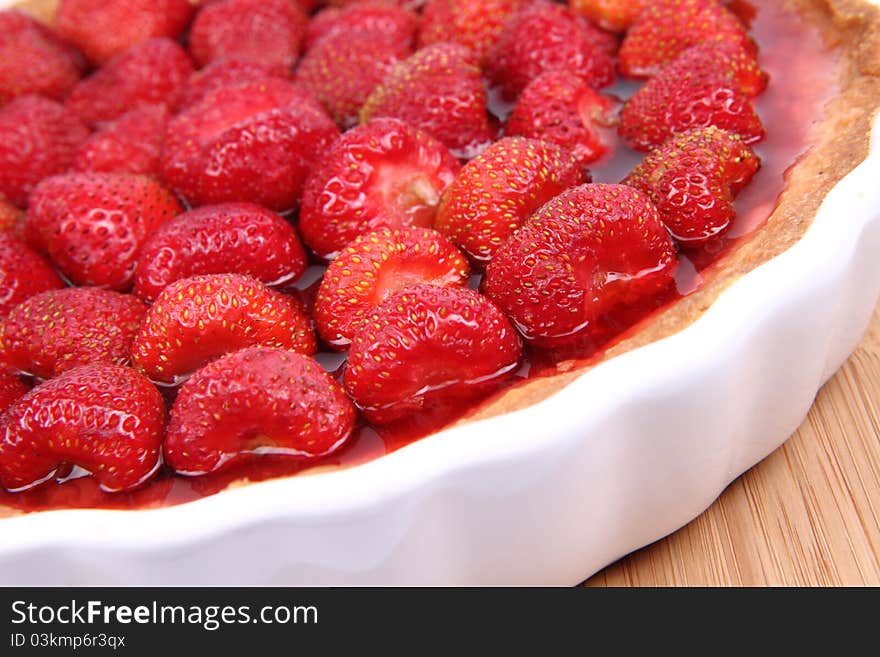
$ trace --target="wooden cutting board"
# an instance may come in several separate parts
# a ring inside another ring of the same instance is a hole
[[[615,563],[585,582],[587,586],[647,586],[880,585],[880,306],[867,333],[856,352],[820,392],[808,417],[791,439],[769,457],[735,481],[707,511],[680,531]]]

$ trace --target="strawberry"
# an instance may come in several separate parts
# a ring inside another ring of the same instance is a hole
[[[554,142],[571,150],[581,164],[587,164],[606,156],[612,151],[615,139],[614,127],[617,123],[620,104],[616,98],[600,94],[576,76],[566,71],[550,71],[537,77],[525,88],[508,120],[505,133]]]
[[[509,100],[515,99],[531,81],[547,71],[567,71],[581,78],[594,89],[605,87],[614,81],[614,65],[612,57],[617,41],[585,20],[571,14],[565,7],[541,1],[529,4],[519,11],[507,22],[497,42],[490,52],[487,61],[487,73],[490,80],[499,86],[504,97]]]
[[[0,233],[0,320],[6,317],[12,309],[25,300],[38,293],[63,287],[63,282],[48,262],[10,232],[4,231]]]
[[[218,0],[203,8],[194,20],[189,37],[190,50],[196,62],[202,67],[220,57],[233,57],[260,62],[276,67],[292,68],[298,58],[302,39],[309,19],[291,0]]]
[[[151,37],[177,38],[188,24],[193,12],[193,5],[187,0],[60,0],[56,15],[56,26],[60,35],[78,48],[95,64],[103,64],[114,56]]]
[[[150,479],[160,467],[160,452],[166,419],[163,401],[157,389],[144,377],[130,368],[108,365],[91,365],[74,369],[37,387],[18,400],[0,420],[0,485],[11,491],[25,490],[51,478],[62,464],[73,464],[90,471],[103,490],[111,492],[130,490]]]
[[[270,286],[278,286],[292,282],[303,273],[307,265],[306,253],[292,225],[275,213],[250,203],[230,203],[198,208],[182,214],[160,226],[146,241],[139,257],[134,288],[136,295],[153,302],[164,287],[174,281],[196,275],[228,273],[247,274]]]
[[[212,62],[192,75],[182,89],[178,104],[178,108],[185,108],[197,103],[210,94],[225,87],[259,81],[270,78],[292,79],[292,73],[286,68],[273,67],[264,63],[247,59],[229,58],[221,58]]]
[[[478,262],[486,263],[504,242],[524,223],[533,212],[550,199],[566,189],[586,182],[585,173],[571,152],[564,148],[548,142],[517,137],[507,137],[496,142],[485,151],[467,164],[444,194],[438,209],[435,227]]]
[[[344,377],[344,388],[372,422],[381,423],[393,421],[443,402],[484,394],[518,367],[521,354],[521,344],[516,332],[502,312],[487,298],[471,289],[420,284],[397,291],[378,306],[355,334]]]
[[[467,159],[479,153],[492,139],[486,108],[487,99],[479,68],[472,52],[459,44],[439,43],[424,48],[394,67],[381,84],[374,89],[361,110],[361,121],[365,122],[381,117],[398,118],[428,133],[446,145],[456,157]]]
[[[169,122],[165,134],[162,161],[162,178],[194,205],[247,200],[277,211],[292,209],[298,200],[305,176],[340,131],[313,98],[295,86],[281,79],[266,79],[219,89],[181,112]]]
[[[94,125],[100,122],[113,120],[141,105],[150,104],[162,104],[171,106],[176,105],[182,86],[193,72],[192,63],[184,50],[177,43],[166,38],[154,38],[137,45],[113,58],[94,74],[80,81],[72,90],[66,101],[66,106],[88,124]]]
[[[732,200],[760,168],[760,160],[738,135],[712,126],[688,131],[674,137],[648,155],[623,182],[646,192],[657,206],[661,220],[676,240],[687,243],[701,243],[719,235],[729,229],[735,216]]]
[[[131,285],[139,251],[145,239],[154,228],[184,210],[177,198],[157,181],[143,175],[105,173],[77,173],[55,176],[44,180],[34,191],[25,221],[25,229],[28,241],[40,250],[45,251],[64,274],[77,285],[94,285],[125,291]]]
[[[454,178],[460,166],[440,142],[396,119],[377,119],[345,133],[332,146],[306,181],[298,224],[304,240],[320,257],[330,259],[357,236],[379,227],[428,227],[432,225],[441,194]]]
[[[316,351],[316,344],[309,318],[295,299],[270,289],[252,277],[233,274],[199,276],[178,280],[165,287],[149,310],[132,346],[133,364],[154,380],[168,384],[176,383],[215,358],[246,347],[261,345],[290,349],[310,355]]]
[[[297,69],[295,80],[306,91],[313,95],[341,127],[347,128],[357,124],[359,110],[375,87],[380,83],[392,68],[410,54],[408,50],[387,40],[377,39],[369,33],[357,32],[322,39],[303,57]]]
[[[528,341],[539,347],[563,347],[576,341],[591,340],[597,347],[616,330],[615,315],[630,306],[652,300],[672,285],[677,263],[675,250],[654,206],[645,194],[624,185],[588,184],[567,190],[553,199],[535,213],[530,220],[501,247],[487,268],[483,283],[483,292],[501,307]]]
[[[421,47],[439,42],[457,42],[469,48],[474,52],[481,64],[486,62],[490,50],[497,42],[505,23],[516,11],[530,3],[532,0],[428,0],[424,6],[419,41]]]
[[[573,14],[585,17],[594,24],[603,29],[613,32],[624,32],[629,28],[647,4],[649,4],[647,0],[568,0],[569,7]]]
[[[67,288],[44,292],[31,297],[16,307],[0,325],[0,350],[5,351],[7,363],[23,373],[46,379],[82,365],[103,363],[123,366],[129,362],[132,340],[146,312],[146,305],[135,297],[111,291],[94,288]]]
[[[17,373],[0,363],[0,417],[16,401],[29,391]]]
[[[468,283],[469,268],[465,257],[437,231],[426,228],[395,230],[385,228],[362,235],[346,246],[338,258],[331,263],[323,277],[317,296],[314,313],[318,332],[325,341],[336,348],[346,348],[358,327],[377,305],[399,289],[417,283],[429,283],[440,286],[464,286]]]
[[[253,455],[278,455],[302,459],[311,459],[331,453],[343,445],[353,430],[356,415],[354,407],[336,382],[312,358],[278,348],[252,347],[223,357],[199,370],[182,386],[173,406],[164,449],[167,464],[180,474],[199,475],[214,471]]]
[[[79,146],[88,137],[88,130],[77,117],[57,102],[38,96],[19,96],[0,110],[0,194],[16,205],[23,207],[27,204],[29,195],[34,186],[44,178],[66,170],[72,161]]]
[[[4,105],[17,96],[29,94],[38,94],[60,101],[80,78],[82,63],[76,53],[59,39],[52,31],[24,13],[17,11],[0,11],[0,64],[0,106]]]
[[[114,121],[104,125],[83,143],[76,154],[72,167],[76,171],[158,174],[159,160],[164,129],[169,117],[168,109],[163,105],[144,105],[131,110]]]
[[[755,47],[742,24],[719,0],[657,0],[648,3],[628,31],[619,51],[619,70],[626,77],[647,78],[657,73],[663,65],[673,60],[689,47],[704,42],[715,44],[730,43],[741,46],[754,54]]]
[[[753,53],[738,43],[726,42],[722,41],[717,43],[701,43],[686,49],[675,59],[661,67],[660,72],[665,77],[689,75],[695,79],[710,78],[722,79],[730,82],[740,92],[751,98],[760,94],[766,87],[770,76],[760,68]]]
[[[733,74],[717,68],[696,66],[690,50],[682,55],[683,62],[677,60],[664,67],[628,100],[620,115],[619,134],[628,144],[638,150],[649,150],[664,143],[670,136],[692,128],[714,126],[739,134],[747,144],[764,139],[765,132],[748,96],[742,92]],[[739,46],[730,44],[729,48],[740,50]]]
[[[23,226],[24,212],[8,201],[0,195],[0,232],[7,231],[15,236],[19,236],[23,235]]]
[[[376,42],[380,40],[388,42],[408,52],[412,50],[419,23],[418,17],[411,11],[398,6],[373,0],[364,0],[341,8],[332,7],[322,10],[312,18],[307,28],[303,45],[307,54],[318,42],[328,37],[333,38],[341,36],[345,39],[359,33],[366,33]]]

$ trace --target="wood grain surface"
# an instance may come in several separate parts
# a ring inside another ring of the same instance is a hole
[[[586,586],[742,586],[793,585],[797,586],[880,585],[880,310],[878,306],[867,333],[856,352],[820,392],[808,416],[796,433],[777,451],[734,482],[706,512],[678,532],[615,563],[588,580]]]

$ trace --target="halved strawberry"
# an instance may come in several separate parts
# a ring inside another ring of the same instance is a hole
[[[55,18],[56,27],[60,35],[78,48],[95,64],[102,64],[114,56],[151,37],[178,38],[188,24],[194,10],[192,3],[188,0],[60,0]]]
[[[663,145],[650,153],[623,182],[644,191],[657,206],[660,217],[673,237],[680,242],[700,243],[718,236],[729,229],[736,215],[732,203],[734,197],[745,186],[760,167],[760,160],[738,135],[712,126],[688,131],[675,136]]]
[[[457,42],[467,47],[473,51],[481,64],[485,64],[490,50],[497,43],[504,25],[516,11],[530,3],[533,0],[428,0],[424,5],[419,39],[420,47],[439,42]]]
[[[185,108],[197,103],[210,94],[225,87],[255,82],[270,78],[292,79],[292,71],[286,68],[280,69],[265,63],[247,59],[225,57],[217,59],[193,74],[182,88],[177,108]]]
[[[673,60],[689,47],[705,42],[714,44],[732,43],[754,53],[756,48],[741,22],[719,0],[657,0],[648,3],[627,33],[622,43],[619,54],[619,70],[625,77],[646,78],[657,73],[663,65]]]
[[[194,205],[247,200],[277,211],[292,209],[298,200],[305,176],[339,133],[338,128],[320,106],[306,93],[294,85],[281,79],[267,79],[221,88],[183,110],[168,123],[163,144],[162,178]]]
[[[89,471],[103,490],[113,492],[133,489],[150,479],[160,467],[160,452],[166,420],[164,403],[157,389],[143,376],[130,368],[106,365],[92,365],[74,369],[37,387],[18,400],[0,420],[0,485],[12,492],[27,489],[51,478],[59,467],[65,464],[77,465]]]
[[[7,316],[12,309],[28,298],[38,293],[63,287],[63,282],[55,271],[45,259],[8,231],[1,231],[0,236],[0,320]]]
[[[508,120],[506,134],[546,140],[564,146],[572,152],[581,164],[588,164],[607,155],[613,150],[615,139],[614,128],[617,124],[620,103],[616,98],[596,92],[580,78],[566,71],[551,71],[538,76],[525,88]]]
[[[176,281],[164,288],[147,314],[132,346],[133,364],[153,380],[168,384],[176,383],[215,358],[246,347],[262,345],[290,349],[310,355],[316,351],[316,343],[310,320],[297,300],[273,290],[251,277],[233,274],[197,276]]]
[[[88,137],[89,131],[75,115],[56,102],[40,96],[29,95],[19,97],[0,109],[0,196],[4,196],[19,207],[26,207],[30,193],[34,186],[44,178],[66,170],[72,161],[79,146]]]
[[[570,151],[551,142],[515,137],[507,137],[496,142],[465,166],[444,194],[438,209],[435,227],[478,262],[487,262],[497,250],[528,218],[539,207],[566,189],[586,182],[584,171]]]
[[[624,327],[616,326],[615,315],[631,306],[654,298],[672,285],[677,263],[675,250],[653,204],[644,193],[624,185],[589,184],[567,190],[546,204],[500,248],[487,268],[483,283],[483,292],[501,307],[528,341],[540,347],[561,347],[576,341],[592,340],[596,347]]]
[[[394,67],[381,84],[374,89],[361,110],[361,122],[367,122],[375,118],[388,117],[400,119],[419,129],[423,130],[445,144],[456,157],[467,159],[476,155],[490,143],[492,136],[487,114],[487,97],[474,54],[465,47],[450,43],[438,43],[424,48]]]
[[[329,7],[319,12],[309,22],[303,44],[306,53],[325,38],[341,36],[345,38],[359,34],[368,34],[374,42],[385,41],[407,51],[412,50],[419,23],[418,16],[408,9],[380,0],[361,0],[341,8]]]
[[[489,53],[487,68],[488,78],[499,87],[507,100],[514,100],[532,80],[549,71],[566,71],[581,78],[595,90],[613,83],[615,76],[612,56],[616,46],[616,39],[598,29],[584,19],[573,15],[565,7],[547,2],[540,1],[529,4],[515,14],[506,24],[495,46]]]
[[[437,231],[429,229],[407,229],[401,230],[381,229],[360,236],[345,248],[337,259],[332,262],[324,275],[317,295],[314,313],[318,332],[325,341],[336,348],[346,348],[359,326],[378,304],[401,288],[418,283],[429,283],[441,286],[464,286],[468,282],[469,268],[465,257]]]
[[[67,288],[44,292],[31,297],[14,308],[7,318],[0,324],[0,351],[4,351],[6,362],[21,372],[46,379],[78,366],[98,363],[124,365],[129,362],[131,345],[147,309],[144,303],[132,296],[95,288]]]
[[[167,285],[177,280],[197,275],[230,273],[247,274],[270,286],[277,286],[292,282],[302,274],[307,265],[306,253],[292,225],[274,212],[250,203],[229,203],[198,208],[181,214],[159,227],[145,242],[138,261],[134,290],[137,295],[152,302]]]
[[[355,334],[344,377],[344,388],[371,421],[378,423],[390,422],[440,403],[483,394],[519,367],[521,344],[516,332],[502,312],[488,299],[471,289],[420,284],[400,290],[380,304]]]
[[[114,121],[104,125],[87,139],[80,147],[73,161],[72,168],[77,171],[113,172],[156,175],[158,171],[162,140],[169,113],[165,105],[143,105],[126,113]]]
[[[131,286],[138,255],[144,240],[159,225],[184,210],[172,192],[150,177],[140,175],[108,173],[74,173],[46,178],[33,192],[26,218],[25,230],[29,242],[46,253],[65,275],[77,285],[93,285],[125,290]]]
[[[80,81],[72,90],[66,101],[66,106],[88,124],[93,125],[100,122],[113,120],[141,105],[150,104],[163,104],[170,107],[176,104],[182,87],[193,71],[193,65],[183,48],[175,42],[166,38],[154,38],[146,41],[116,56],[92,75]]]
[[[354,406],[331,376],[313,359],[294,352],[276,348],[252,347],[223,357],[199,370],[182,386],[172,408],[164,449],[166,463],[180,474],[199,475],[218,470],[244,458],[256,455],[272,455],[306,459],[323,456],[340,448],[352,433],[356,415]]]
[[[332,146],[306,181],[298,224],[304,240],[320,257],[330,259],[357,236],[379,227],[428,227],[432,225],[441,194],[452,181],[460,167],[444,145],[432,137],[396,119],[375,120],[346,132]]]
[[[569,9],[575,14],[583,16],[599,27],[614,32],[623,32],[629,28],[647,4],[651,4],[646,0],[568,0]]]
[[[308,20],[306,14],[290,0],[218,0],[206,6],[199,12],[191,28],[189,38],[190,50],[196,62],[203,66],[221,57],[233,57],[251,60],[289,69],[296,63]]]
[[[17,11],[0,11],[0,64],[0,106],[4,105],[17,96],[31,94],[38,94],[57,100],[62,99],[80,77],[82,65],[81,58],[49,29],[24,13]]]
[[[13,370],[0,363],[0,416],[16,401],[29,391],[22,381],[19,375]]]

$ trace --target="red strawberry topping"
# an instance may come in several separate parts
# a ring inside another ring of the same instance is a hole
[[[28,388],[24,384],[18,374],[12,370],[7,368],[2,364],[0,364],[0,416],[16,401],[21,397],[28,392]]]
[[[506,130],[507,134],[546,140],[570,149],[581,164],[588,164],[609,154],[614,147],[614,127],[617,123],[620,104],[618,99],[600,94],[576,76],[565,71],[551,71],[536,78],[525,88],[509,118]]]
[[[135,280],[135,294],[152,302],[167,285],[177,280],[197,275],[230,273],[247,274],[270,286],[282,285],[292,282],[302,274],[307,264],[305,251],[292,225],[275,213],[250,203],[231,203],[203,207],[181,214],[159,227],[146,241],[140,255]]]
[[[379,227],[431,227],[442,192],[452,181],[461,166],[440,142],[396,119],[377,119],[347,132],[336,141],[307,180],[303,194],[299,225],[304,241],[321,257],[330,259],[357,236]]]
[[[599,27],[614,32],[622,32],[628,29],[644,8],[649,0],[568,0],[569,8],[574,14],[583,16]]]
[[[369,35],[376,42],[383,40],[403,50],[411,51],[419,22],[417,16],[409,10],[383,2],[374,0],[362,0],[341,8],[330,7],[321,11],[309,22],[304,42],[304,48],[307,52],[323,39],[341,37],[346,39],[358,33]]]
[[[50,30],[32,18],[19,11],[0,11],[0,70],[0,107],[19,95],[38,94],[57,100],[62,99],[78,80],[81,73],[81,59]]]
[[[555,347],[586,339],[594,341],[597,346],[609,338],[609,331],[620,330],[613,322],[615,312],[654,297],[672,284],[677,262],[674,247],[651,201],[641,192],[623,185],[588,184],[565,191],[545,205],[501,247],[487,268],[483,284],[483,292],[503,309],[527,340],[540,347]]]
[[[312,358],[278,348],[254,347],[225,356],[195,373],[182,387],[172,409],[165,445],[166,463],[180,474],[199,475],[220,469],[247,456],[272,454],[298,458],[314,458],[335,451],[348,439],[354,427],[355,409],[338,385]]]
[[[345,389],[372,422],[385,423],[441,402],[484,394],[518,367],[521,353],[521,344],[516,332],[502,312],[487,298],[470,289],[422,284],[400,290],[381,303],[355,334],[344,379]]]
[[[289,210],[298,201],[304,177],[340,132],[332,120],[312,98],[295,86],[281,79],[267,79],[219,89],[181,112],[169,122],[165,135],[162,160],[162,178],[194,205],[247,200],[277,211]]]
[[[649,154],[623,182],[646,192],[656,205],[661,219],[675,239],[681,242],[700,243],[717,236],[729,229],[735,216],[732,200],[760,168],[760,160],[738,135],[713,127],[692,130],[676,136]]]
[[[0,325],[0,350],[5,351],[7,363],[23,373],[46,379],[82,365],[103,363],[123,366],[129,362],[131,345],[135,334],[146,312],[146,305],[135,297],[97,288],[67,288],[42,293],[31,297],[16,307]]]
[[[401,230],[381,229],[359,237],[346,247],[337,259],[330,264],[323,278],[315,304],[315,319],[319,333],[326,342],[337,348],[345,348],[351,341],[356,330],[373,309],[386,298],[401,288],[418,283],[429,283],[440,286],[464,286],[468,281],[469,269],[465,257],[437,231],[429,229],[407,229]]]
[[[316,351],[316,343],[310,320],[297,300],[270,289],[252,277],[232,274],[198,276],[173,282],[162,291],[148,312],[132,347],[133,364],[155,381],[173,384],[218,357],[245,347],[262,345],[290,349],[310,355]]]
[[[55,176],[45,180],[34,190],[28,210],[25,228],[28,241],[40,250],[45,251],[64,274],[77,285],[92,285],[124,290],[131,286],[138,255],[143,242],[154,228],[184,210],[175,195],[153,179],[143,175],[104,173],[79,173]]]
[[[0,232],[0,319],[6,317],[11,310],[26,299],[38,293],[63,287],[63,283],[56,272],[46,260],[9,232]]]
[[[79,146],[88,136],[88,130],[75,115],[56,102],[39,96],[20,96],[0,109],[0,194],[15,204],[24,207],[34,186],[44,178],[66,170],[72,161]]]
[[[126,113],[114,121],[103,126],[82,144],[75,157],[72,169],[79,171],[157,174],[163,134],[169,115],[167,108],[163,105],[144,105]]]
[[[372,92],[361,110],[361,121],[366,122],[379,117],[398,118],[430,134],[448,147],[455,157],[467,159],[476,155],[491,141],[492,135],[488,120],[486,94],[474,54],[466,48],[457,44],[439,43],[424,48],[394,67],[381,84]]]
[[[514,137],[508,137],[498,141],[466,165],[445,193],[438,209],[435,227],[468,253],[476,261],[487,262],[503,243],[542,205],[566,189],[586,182],[584,172],[571,152],[550,142]]]
[[[190,31],[190,50],[197,63],[203,66],[221,57],[233,57],[252,60],[276,67],[291,68],[296,62],[308,20],[307,16],[290,0],[219,0],[204,7],[197,16]]]
[[[93,365],[74,369],[36,388],[17,401],[0,420],[0,485],[11,491],[24,490],[51,478],[62,464],[73,464],[88,470],[104,490],[112,492],[133,489],[151,478],[160,466],[160,451],[166,420],[163,400],[156,388],[144,377],[130,368],[104,365]]]

